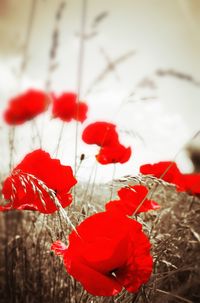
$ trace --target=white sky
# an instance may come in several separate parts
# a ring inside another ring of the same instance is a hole
[[[85,124],[79,128],[80,132],[85,125],[96,120],[108,120],[116,123],[121,132],[122,142],[132,146],[133,152],[132,159],[125,165],[117,165],[116,176],[136,173],[140,165],[144,163],[172,159],[180,149],[200,127],[200,87],[171,77],[160,78],[154,75],[156,69],[174,69],[193,76],[196,80],[200,81],[200,5],[195,0],[169,1],[155,0],[118,0],[90,0],[88,2],[86,32],[91,33],[93,20],[100,13],[105,11],[109,14],[96,28],[98,34],[92,39],[85,41],[85,51],[83,81],[81,97],[87,101],[90,108],[89,117]],[[27,25],[31,1],[3,0],[0,9],[0,38],[1,43],[0,72],[0,109],[5,108],[6,102],[10,96],[30,86],[43,88],[47,74],[48,54],[51,43],[51,33],[54,26],[54,15],[60,1],[46,0],[37,0],[35,16],[28,51],[29,59],[27,68],[23,76],[21,89],[18,87],[15,74],[19,66]],[[77,33],[79,33],[81,0],[68,0],[59,26],[60,32],[57,60],[58,66],[52,77],[52,90],[59,92],[76,89],[77,75],[78,42]],[[89,95],[84,94],[94,79],[106,67],[106,61],[100,50],[103,49],[107,57],[115,59],[131,50],[136,50],[136,54],[131,58],[118,65],[114,73],[110,73],[95,88]],[[65,164],[74,165],[74,139],[75,123],[66,125],[59,156]],[[19,161],[31,149],[30,128],[30,123],[17,129],[15,161]],[[59,121],[50,121],[47,114],[45,118],[46,123],[44,131],[44,148],[51,153],[54,151],[61,125]],[[94,162],[94,154],[98,151],[96,147],[86,145],[79,141],[79,154],[84,152],[87,157],[79,172],[79,178],[87,180]],[[3,123],[0,132],[0,167],[3,172],[8,170],[7,128]],[[98,165],[97,181],[105,181],[111,178],[113,169],[112,164],[106,167]],[[156,89],[136,87],[141,80],[147,77],[154,81]],[[184,155],[180,154],[177,160],[184,172],[190,170],[191,166]],[[128,136],[123,134],[123,130],[132,131],[139,136]],[[130,92],[136,93],[131,98],[127,99]],[[153,97],[153,100],[140,100],[147,97]],[[122,101],[131,101],[120,107]],[[40,127],[42,117],[36,121]]]

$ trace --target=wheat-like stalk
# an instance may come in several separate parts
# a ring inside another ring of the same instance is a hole
[[[11,201],[13,202],[16,197],[17,189],[15,183],[16,183],[15,179],[17,175],[23,188],[25,193],[27,193],[27,185],[31,185],[33,192],[39,196],[40,200],[45,208],[46,208],[46,204],[44,196],[43,191],[49,195],[49,196],[55,204],[63,218],[65,219],[75,232],[77,233],[77,231],[74,225],[69,218],[68,214],[62,206],[57,196],[55,191],[47,186],[44,182],[33,175],[28,173],[26,173],[20,170],[16,170],[12,175],[11,177],[12,183],[12,190]]]

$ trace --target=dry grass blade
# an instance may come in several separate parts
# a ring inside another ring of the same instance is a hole
[[[161,77],[168,76],[175,77],[175,78],[189,82],[194,85],[199,87],[200,85],[200,81],[197,80],[192,76],[183,72],[178,71],[173,69],[165,69],[167,70],[162,69],[158,69],[156,72],[156,75]]]
[[[89,87],[86,91],[85,95],[89,95],[93,90],[97,84],[98,84],[102,81],[103,81],[106,76],[111,72],[113,72],[113,68],[114,68],[118,65],[122,63],[132,57],[136,52],[135,50],[132,50],[124,54],[113,60],[112,61],[112,65],[110,61],[106,66],[96,77],[92,82]]]
[[[172,293],[164,291],[160,289],[156,289],[155,291],[160,293],[174,298],[179,300],[180,302],[193,303],[191,300],[188,300],[182,297]]]

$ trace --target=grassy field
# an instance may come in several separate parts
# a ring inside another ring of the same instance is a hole
[[[79,283],[73,280],[66,272],[62,260],[56,256],[49,250],[53,241],[60,239],[67,243],[66,237],[71,230],[70,225],[57,214],[47,216],[32,212],[12,212],[0,214],[0,225],[1,230],[0,239],[0,302],[21,302],[25,303],[46,302],[50,303],[69,302],[80,303],[91,302],[119,302],[123,303],[150,302],[154,303],[181,302],[200,302],[200,199],[181,193],[177,193],[173,186],[160,183],[153,192],[153,197],[162,205],[160,210],[137,216],[137,220],[143,223],[144,230],[150,238],[152,245],[152,252],[154,259],[154,270],[150,281],[136,294],[129,294],[125,291],[115,297],[93,297],[84,291]],[[105,203],[109,198],[111,190],[109,184],[96,184],[89,187],[84,184],[76,186],[76,202],[67,210],[70,221],[75,225],[89,215],[102,210]],[[114,196],[118,188],[126,184],[136,183],[135,179],[126,179],[114,182],[112,191]],[[146,178],[141,181],[151,187],[157,181]]]

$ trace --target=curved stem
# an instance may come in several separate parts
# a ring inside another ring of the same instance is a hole
[[[22,77],[26,69],[28,61],[28,50],[30,42],[32,31],[35,14],[37,2],[37,0],[32,0],[30,10],[28,21],[27,29],[26,34],[24,46],[22,55],[22,59],[20,67],[19,76],[19,88],[21,84]]]
[[[80,31],[79,49],[78,60],[77,80],[77,99],[76,101],[79,106],[79,101],[80,99],[82,86],[83,70],[84,61],[85,43],[85,38],[84,40],[86,22],[87,8],[87,0],[82,0],[81,18]],[[76,121],[75,138],[75,156],[74,171],[76,177],[77,169],[77,161],[78,141],[78,121]],[[78,116],[79,111],[79,107],[78,105],[76,115]]]
[[[115,177],[116,171],[116,165],[114,162],[113,171],[112,180],[111,189],[110,200],[112,200],[113,192],[113,184],[114,186],[113,182]]]
[[[63,134],[64,130],[65,124],[63,121],[62,123],[58,139],[57,145],[54,153],[55,155],[56,158],[58,155],[59,150]]]

